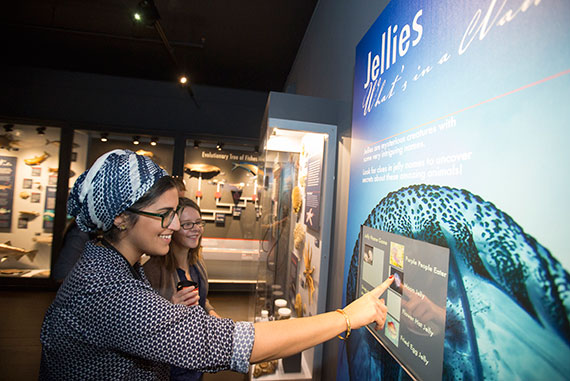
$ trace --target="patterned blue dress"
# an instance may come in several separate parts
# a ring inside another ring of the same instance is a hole
[[[203,308],[195,308],[172,304],[153,290],[139,265],[131,266],[122,255],[115,250],[89,241],[79,262],[60,288],[54,301],[47,311],[41,331],[42,353],[40,376],[41,380],[103,379],[168,380],[170,364],[204,372],[214,372],[228,369],[243,373],[247,373],[254,337],[253,323],[245,322],[234,323],[231,319],[219,319],[208,315]]]

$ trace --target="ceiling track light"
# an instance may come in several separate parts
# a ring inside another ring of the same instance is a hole
[[[144,23],[148,26],[153,26],[158,34],[173,62],[175,67],[179,73],[184,72],[179,68],[181,68],[170,44],[160,22],[160,16],[158,10],[155,5],[153,0],[143,0],[138,3],[136,12],[133,15],[136,22]],[[178,79],[179,83],[186,88],[192,100],[199,109],[199,105],[191,88],[188,77],[183,74]]]
[[[219,151],[221,151],[223,147],[224,144],[220,142],[218,142],[216,146],[216,149]]]
[[[152,146],[156,146],[158,143],[158,137],[152,137],[150,141],[150,145]]]
[[[101,133],[100,141],[103,142],[107,142],[108,140],[108,133]]]
[[[133,136],[133,141],[131,142],[135,145],[139,145],[140,143],[140,136]]]
[[[198,140],[194,140],[194,146],[193,144],[194,149],[198,149],[200,145],[200,141]]]
[[[46,130],[46,127],[42,126],[38,127],[37,126],[36,130],[39,135],[44,135]]]
[[[133,15],[135,21],[144,23],[149,26],[153,26],[160,18],[159,12],[155,5],[153,0],[143,0],[138,3],[137,8]]]

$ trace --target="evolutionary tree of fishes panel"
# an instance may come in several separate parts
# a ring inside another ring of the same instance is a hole
[[[256,153],[231,152],[203,149],[187,149],[184,167],[184,176],[186,187],[186,196],[196,201],[201,208],[204,220],[208,222],[205,235],[217,231],[227,234],[226,238],[257,238],[258,230],[258,221],[261,211],[258,188],[259,178],[264,176],[263,170],[260,166],[259,157]]]

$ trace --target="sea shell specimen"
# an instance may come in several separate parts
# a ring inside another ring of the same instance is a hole
[[[292,204],[294,212],[297,213],[300,211],[302,204],[302,197],[299,186],[295,186],[293,189],[292,196]]]
[[[294,230],[294,246],[297,250],[301,250],[303,246],[305,239],[306,234],[305,232],[304,225],[301,223],[297,223]]]
[[[272,360],[272,361],[257,363],[254,368],[253,375],[256,379],[257,378],[265,374],[272,374],[276,372],[278,361],[276,360]]]

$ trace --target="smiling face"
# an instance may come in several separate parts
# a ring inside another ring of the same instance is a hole
[[[173,236],[173,241],[178,245],[185,248],[192,249],[196,248],[199,245],[200,239],[203,233],[203,229],[200,224],[195,224],[190,230],[186,230],[182,228],[176,232]],[[190,222],[192,223],[201,222],[201,217],[198,211],[191,207],[185,207],[182,212],[180,216],[180,225],[182,225]]]
[[[180,228],[180,222],[177,214],[166,229],[161,226],[161,217],[142,215],[138,215],[138,218],[134,225],[130,226],[125,234],[116,245],[117,249],[128,259],[131,264],[137,261],[143,253],[150,255],[166,255],[169,249],[169,245],[171,241],[172,234]],[[178,193],[176,188],[171,188],[158,197],[156,201],[145,207],[142,211],[160,214],[172,209],[176,210],[178,203]],[[130,261],[134,258],[134,262]]]

